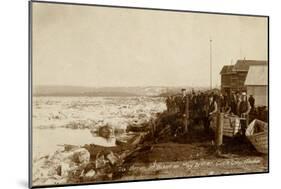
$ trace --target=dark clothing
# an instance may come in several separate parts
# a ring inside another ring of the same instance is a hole
[[[199,119],[203,121],[204,118],[206,113],[205,110],[205,96],[202,94],[201,93],[198,97],[198,113]]]
[[[210,124],[209,117],[205,117],[201,120],[203,121],[204,129],[205,133],[209,133],[210,129]]]
[[[243,136],[245,136],[245,134],[247,126],[247,120],[240,120],[241,130]]]
[[[182,122],[184,127],[184,131],[185,133],[188,132],[188,125],[189,115],[190,117],[189,112],[189,104],[190,102],[188,96],[184,96],[180,97],[180,104],[179,104],[180,106],[179,107],[180,113],[182,117]]]
[[[255,100],[253,96],[250,96],[249,98],[249,102],[252,108],[256,107],[255,106]]]
[[[190,116],[188,115],[189,113],[189,100],[187,96],[183,97],[180,97],[179,109],[181,114],[183,115],[185,114],[186,116]]]
[[[220,103],[219,107],[221,112],[225,112],[229,107],[229,106],[228,102],[229,104],[228,96],[224,95],[220,97]]]
[[[209,103],[208,110],[208,116],[211,112],[215,111],[216,101],[211,101],[213,102]]]
[[[230,113],[231,111],[231,106],[230,106],[228,101],[226,101],[225,106],[223,110],[226,114]]]
[[[170,112],[171,110],[171,101],[170,97],[167,97],[166,99],[166,103],[167,111]]]
[[[216,100],[217,104],[219,110],[221,110],[221,108],[223,105],[223,97],[221,96],[217,96],[215,100]]]
[[[176,112],[180,112],[180,108],[182,103],[182,97],[180,96],[176,96],[174,101],[176,101],[174,103]]]
[[[231,108],[231,112],[236,115],[237,115],[237,100],[235,95],[231,95],[230,100],[230,104],[229,104]]]
[[[238,105],[238,115],[241,117],[243,113],[249,112],[248,111],[250,107],[248,106],[250,106],[248,101],[241,101]]]
[[[206,115],[203,119],[204,129],[206,133],[209,133],[210,128],[210,124],[213,118],[214,117],[210,115],[210,113],[215,111],[216,109],[218,112],[218,107],[216,107],[217,105],[216,101],[213,100],[211,103],[209,101],[206,107]]]
[[[248,124],[248,115],[243,116],[243,114],[248,113],[249,113],[250,107],[250,105],[248,101],[247,100],[245,101],[241,101],[238,105],[238,114],[241,118],[242,117],[246,119],[241,119],[240,121],[242,133],[243,136],[245,136],[246,129]]]

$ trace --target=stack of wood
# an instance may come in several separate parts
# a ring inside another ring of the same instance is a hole
[[[237,135],[241,131],[240,120],[238,116],[234,115],[224,114],[223,117],[223,122],[222,120],[223,128],[223,135],[229,137],[233,137]],[[211,129],[215,132],[216,131],[217,123],[217,116],[213,116],[212,118],[211,125],[210,124]]]
[[[238,116],[233,115],[229,115],[225,114],[224,116],[223,125],[223,134],[224,136],[233,137],[239,133],[241,129],[240,122],[240,120]]]

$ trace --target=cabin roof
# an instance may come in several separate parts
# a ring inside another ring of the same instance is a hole
[[[224,74],[231,73],[233,71],[233,67],[235,66],[232,65],[227,65],[223,66],[223,67],[220,73],[220,74]]]
[[[268,66],[266,65],[251,65],[253,66],[249,66],[249,70],[245,81],[245,85],[259,86],[264,85],[268,85]]]
[[[238,60],[235,65],[234,64],[233,70],[238,71],[248,71],[250,66],[259,65],[267,65],[267,61],[261,60]]]

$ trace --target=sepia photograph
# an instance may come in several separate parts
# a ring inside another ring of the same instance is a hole
[[[131,7],[50,2],[29,1],[29,67],[31,94],[29,135],[30,147],[30,187],[50,187],[87,184],[107,183],[214,176],[268,173],[269,169],[269,57],[269,17],[260,15],[244,15],[229,13],[218,13]]]

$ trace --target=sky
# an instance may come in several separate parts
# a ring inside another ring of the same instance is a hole
[[[225,65],[234,64],[239,59],[267,60],[267,17],[256,17],[180,12],[100,7],[42,3],[33,3],[32,22],[32,47],[33,85],[63,85],[97,87],[109,86],[114,87],[141,86],[179,86],[208,87],[210,83],[210,39],[212,39],[212,80],[213,86],[220,86],[220,70]]]

